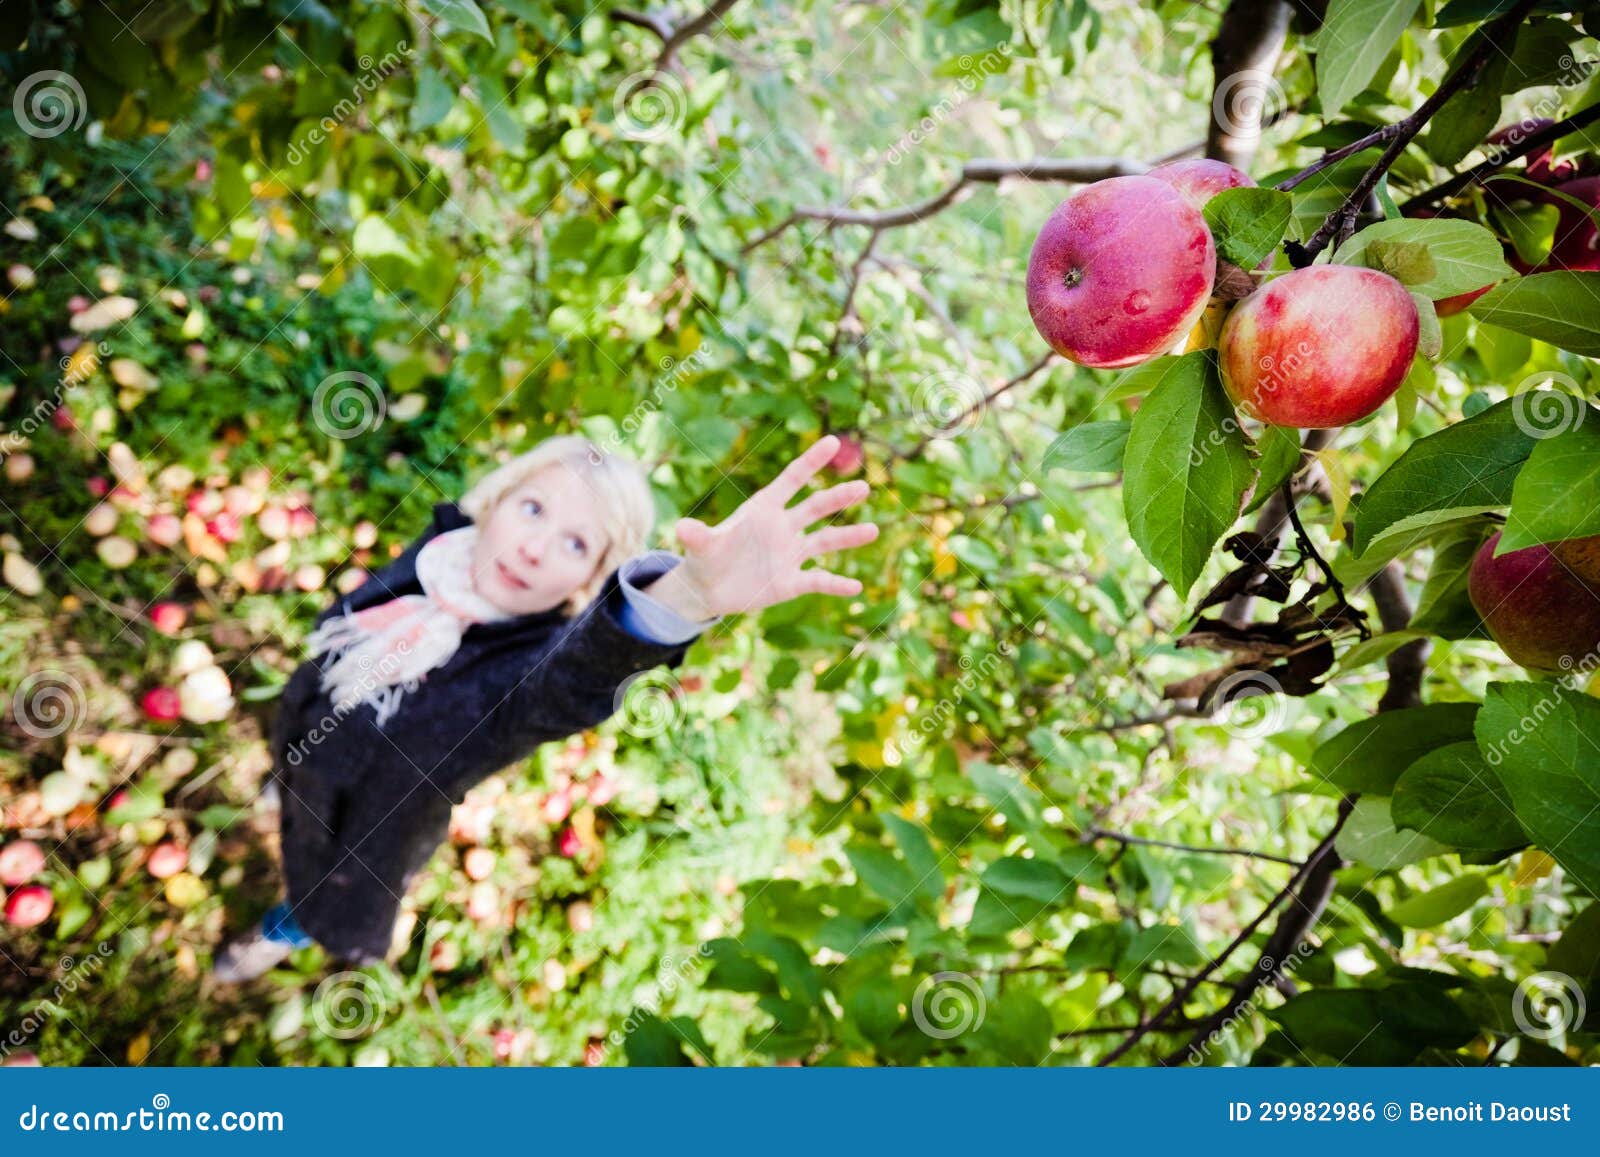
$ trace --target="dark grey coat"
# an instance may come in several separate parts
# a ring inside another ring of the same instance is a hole
[[[386,956],[402,895],[410,878],[447,836],[450,811],[474,784],[529,755],[539,745],[594,727],[614,713],[619,686],[633,674],[659,665],[678,666],[689,644],[650,643],[625,631],[617,616],[625,598],[614,571],[593,603],[571,618],[556,610],[468,627],[457,652],[404,698],[384,729],[377,728],[372,706],[363,703],[339,716],[321,687],[319,659],[305,661],[289,679],[271,729],[274,770],[282,798],[281,841],[288,896],[296,922],[335,956],[362,963]],[[317,617],[317,621],[421,590],[415,571],[416,554],[429,538],[472,522],[454,503],[439,503],[429,528],[396,559]]]

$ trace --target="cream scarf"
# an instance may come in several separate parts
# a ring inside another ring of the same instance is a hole
[[[416,573],[424,593],[398,596],[361,611],[328,618],[306,640],[313,656],[327,655],[322,674],[322,689],[329,694],[339,715],[365,701],[373,704],[380,729],[398,708],[405,693],[416,690],[430,670],[446,663],[455,653],[467,628],[476,623],[498,621],[512,617],[483,598],[473,587],[471,561],[480,528],[473,524],[442,533],[426,542],[416,556]]]

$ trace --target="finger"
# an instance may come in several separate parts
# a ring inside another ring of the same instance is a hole
[[[863,480],[853,480],[814,493],[795,506],[791,512],[801,526],[807,526],[816,521],[843,510],[864,500],[870,492],[870,485]]]
[[[704,550],[710,545],[712,532],[706,524],[696,518],[686,517],[679,520],[675,529],[679,541],[685,550],[692,553],[697,553]]]
[[[862,583],[858,580],[821,569],[809,569],[800,572],[799,588],[801,593],[815,593],[843,597],[850,597],[860,594],[863,589]]]
[[[831,435],[826,435],[789,463],[765,489],[784,506],[834,457],[840,446],[839,437]]]
[[[840,526],[829,527],[806,536],[802,541],[807,559],[826,553],[858,547],[874,541],[879,536],[879,527],[872,523],[856,523]]]

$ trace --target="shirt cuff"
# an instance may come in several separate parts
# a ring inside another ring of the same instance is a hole
[[[647,641],[672,644],[689,641],[717,622],[719,617],[698,621],[689,619],[649,595],[642,587],[655,580],[682,561],[677,555],[665,550],[654,550],[629,559],[619,567],[618,578],[625,600],[620,617],[622,626],[632,634]]]

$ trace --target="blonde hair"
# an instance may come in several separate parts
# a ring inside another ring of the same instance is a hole
[[[569,614],[578,613],[598,595],[606,579],[622,562],[644,550],[655,524],[655,505],[648,478],[640,464],[629,458],[605,452],[588,439],[577,435],[552,436],[486,474],[469,488],[457,505],[475,523],[483,525],[506,494],[528,480],[533,474],[555,463],[566,467],[591,489],[601,510],[602,526],[608,538],[608,549],[597,562],[594,577],[570,597],[566,606]]]

